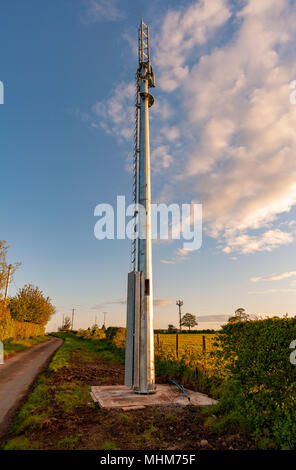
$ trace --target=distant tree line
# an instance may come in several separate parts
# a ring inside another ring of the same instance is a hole
[[[156,334],[177,334],[175,333],[182,334],[213,334],[217,331],[214,329],[210,329],[194,330],[188,331],[190,330],[183,330],[180,332],[177,328],[173,330],[165,329],[155,329],[154,332]]]

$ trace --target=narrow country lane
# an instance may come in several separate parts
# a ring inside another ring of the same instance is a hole
[[[5,364],[0,365],[0,436],[6,431],[10,423],[10,419],[20,404],[22,400],[30,388],[35,379],[46,366],[54,353],[61,345],[63,341],[57,338],[50,338],[48,341],[21,352],[6,360]]]

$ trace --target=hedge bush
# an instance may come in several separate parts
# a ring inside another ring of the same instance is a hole
[[[106,331],[106,338],[110,341],[112,341],[115,346],[120,349],[125,348],[126,332],[126,328],[120,327],[108,327]]]
[[[0,302],[0,340],[3,341],[10,338],[15,339],[20,339],[44,335],[44,326],[28,322],[22,322],[12,319],[9,308],[5,306],[4,302]]]
[[[104,339],[106,338],[105,331],[102,329],[89,329],[85,330],[81,329],[77,331],[77,336],[84,339],[94,339],[92,340]]]
[[[252,434],[258,445],[262,448],[271,448],[292,449],[296,448],[296,366],[291,364],[289,347],[292,341],[296,339],[296,326],[293,319],[272,319],[226,324],[218,334],[218,359],[224,364],[225,380],[218,409],[224,417],[224,421],[228,427],[233,417],[234,422],[243,424]]]

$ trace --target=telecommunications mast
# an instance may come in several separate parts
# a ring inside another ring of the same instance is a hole
[[[133,195],[135,206],[135,220],[138,236],[135,235],[132,248],[132,257],[133,271],[128,274],[127,312],[125,378],[125,385],[130,387],[137,393],[147,394],[155,392],[154,349],[153,314],[152,269],[151,220],[150,150],[149,135],[149,108],[154,104],[154,98],[149,92],[149,88],[155,87],[155,79],[150,60],[149,28],[142,20],[138,31],[138,57],[139,61],[136,76],[135,122],[134,153],[134,172]]]

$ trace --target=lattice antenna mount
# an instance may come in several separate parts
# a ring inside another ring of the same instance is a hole
[[[152,69],[150,58],[150,52],[149,31],[149,27],[144,23],[142,18],[138,33],[138,46],[139,64],[139,68],[138,70],[141,75],[145,77],[148,81],[148,88],[155,87],[155,75]]]

